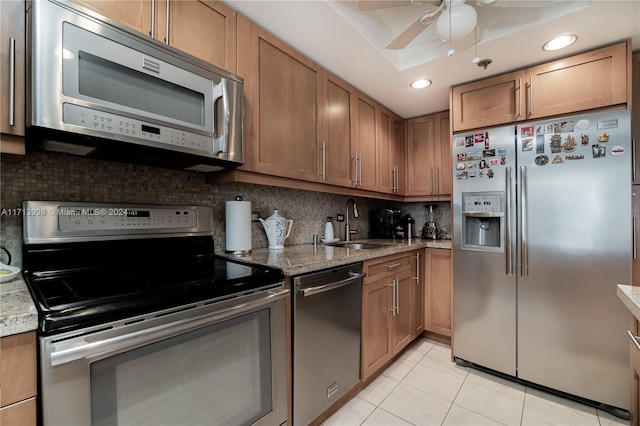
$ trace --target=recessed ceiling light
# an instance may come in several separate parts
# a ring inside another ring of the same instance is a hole
[[[549,41],[542,46],[543,50],[548,51],[552,51],[561,49],[566,47],[574,43],[578,38],[578,36],[574,34],[565,35],[559,36]]]
[[[413,88],[416,89],[420,89],[425,88],[431,85],[432,82],[430,80],[426,79],[419,79],[414,81],[409,85]]]

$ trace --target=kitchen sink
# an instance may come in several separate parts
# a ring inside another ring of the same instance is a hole
[[[389,247],[387,245],[370,243],[365,243],[343,242],[338,242],[336,243],[327,244],[328,246],[339,247],[350,249],[360,250],[365,249],[377,249]]]

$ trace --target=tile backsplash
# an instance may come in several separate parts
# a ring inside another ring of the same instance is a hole
[[[125,203],[203,205],[212,207],[214,222],[214,239],[216,252],[223,252],[225,248],[225,202],[239,196],[252,203],[252,211],[260,213],[261,217],[266,218],[277,208],[282,215],[294,221],[290,237],[286,240],[285,245],[311,243],[313,234],[323,235],[327,216],[332,216],[336,237],[344,239],[344,223],[336,222],[336,213],[345,214],[348,196],[249,184],[233,183],[213,186],[206,184],[204,174],[120,163],[78,158],[40,152],[28,152],[27,156],[1,155],[0,165],[0,243],[10,251],[13,257],[12,265],[22,266],[21,248],[22,240],[22,216],[12,214],[13,210],[20,208],[23,200],[87,201]],[[358,219],[350,218],[351,229],[359,230],[353,239],[366,238],[368,233],[368,213],[370,209],[390,205],[398,207],[415,219],[415,228],[418,235],[426,220],[424,203],[395,203],[363,198],[355,198],[360,215]],[[268,247],[267,238],[260,223],[256,221],[252,223],[252,247]],[[449,203],[438,203],[439,226],[444,230],[450,229],[450,212]],[[4,255],[0,252],[0,260],[6,262]]]

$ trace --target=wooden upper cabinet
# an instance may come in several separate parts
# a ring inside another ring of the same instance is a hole
[[[450,195],[452,188],[452,167],[449,124],[449,111],[429,115],[408,120],[407,124],[408,142],[408,182],[407,195],[412,196],[437,195]]]
[[[102,0],[71,0],[74,2],[91,9],[132,29],[145,34],[214,65],[231,72],[236,72],[236,29],[237,13],[219,1],[205,0],[186,1],[176,0],[165,1],[155,0],[130,0],[124,1]]]
[[[448,195],[452,194],[453,171],[452,166],[452,148],[451,143],[450,120],[449,111],[435,114],[435,134],[436,178],[436,187],[438,195]]]
[[[311,181],[321,181],[321,119],[320,106],[322,79],[321,70],[317,65],[267,32],[243,18],[238,18],[238,73],[245,78],[245,124],[246,162],[241,169],[271,175]]]
[[[130,0],[124,1],[102,0],[70,0],[73,2],[93,10],[136,31],[152,36],[152,24],[153,2],[155,1],[156,9],[161,4],[154,0]],[[164,7],[164,1],[161,6]]]
[[[25,22],[26,17],[24,1],[2,1],[0,3],[0,93],[0,131],[2,135],[2,143],[0,143],[0,152],[4,153],[21,154],[25,153],[24,137],[25,133]]]
[[[524,93],[525,72],[522,70],[458,86],[453,86],[451,94],[451,109],[453,128],[455,132],[477,128],[481,128],[508,123],[524,119],[526,115]]]
[[[218,1],[205,0],[189,1],[172,0],[168,2],[169,10],[169,20],[166,19],[166,7],[157,7],[156,20],[157,38],[174,47],[225,70],[236,73],[236,36],[237,16],[236,12]],[[168,41],[167,38],[167,21],[168,23]]]
[[[378,104],[374,101],[361,93],[358,93],[356,108],[356,137],[351,149],[352,153],[353,177],[356,182],[355,187],[366,190],[377,191],[379,183],[378,178],[378,152],[377,148],[378,116]]]
[[[629,75],[631,52],[631,42],[627,41],[592,51],[506,74],[474,82],[453,87],[451,91],[451,108],[453,128],[454,132],[499,125],[522,120],[536,119],[624,104],[628,102],[630,87]]]
[[[404,195],[406,191],[405,178],[406,174],[404,140],[404,121],[393,113],[382,107],[379,108],[378,132],[379,174],[379,191],[392,194]]]
[[[357,95],[355,89],[340,79],[324,70],[323,87],[323,103],[324,115],[322,165],[323,182],[344,187],[351,187],[353,183],[352,175],[351,146],[352,142],[355,138],[355,112]]]
[[[611,46],[526,69],[526,80],[528,85],[527,118],[533,119],[627,103],[628,93],[627,66],[630,53],[630,43],[621,43]]]

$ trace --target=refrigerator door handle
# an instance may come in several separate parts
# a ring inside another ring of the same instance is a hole
[[[506,275],[512,275],[513,273],[512,241],[511,225],[511,192],[512,180],[511,167],[506,167],[505,170],[505,241],[506,271]]]
[[[527,166],[521,166],[520,169],[519,181],[520,193],[520,209],[521,213],[520,230],[520,276],[525,279],[528,275],[528,263],[527,236],[527,195],[526,197],[527,189],[526,185],[527,181],[526,173],[527,171]]]

